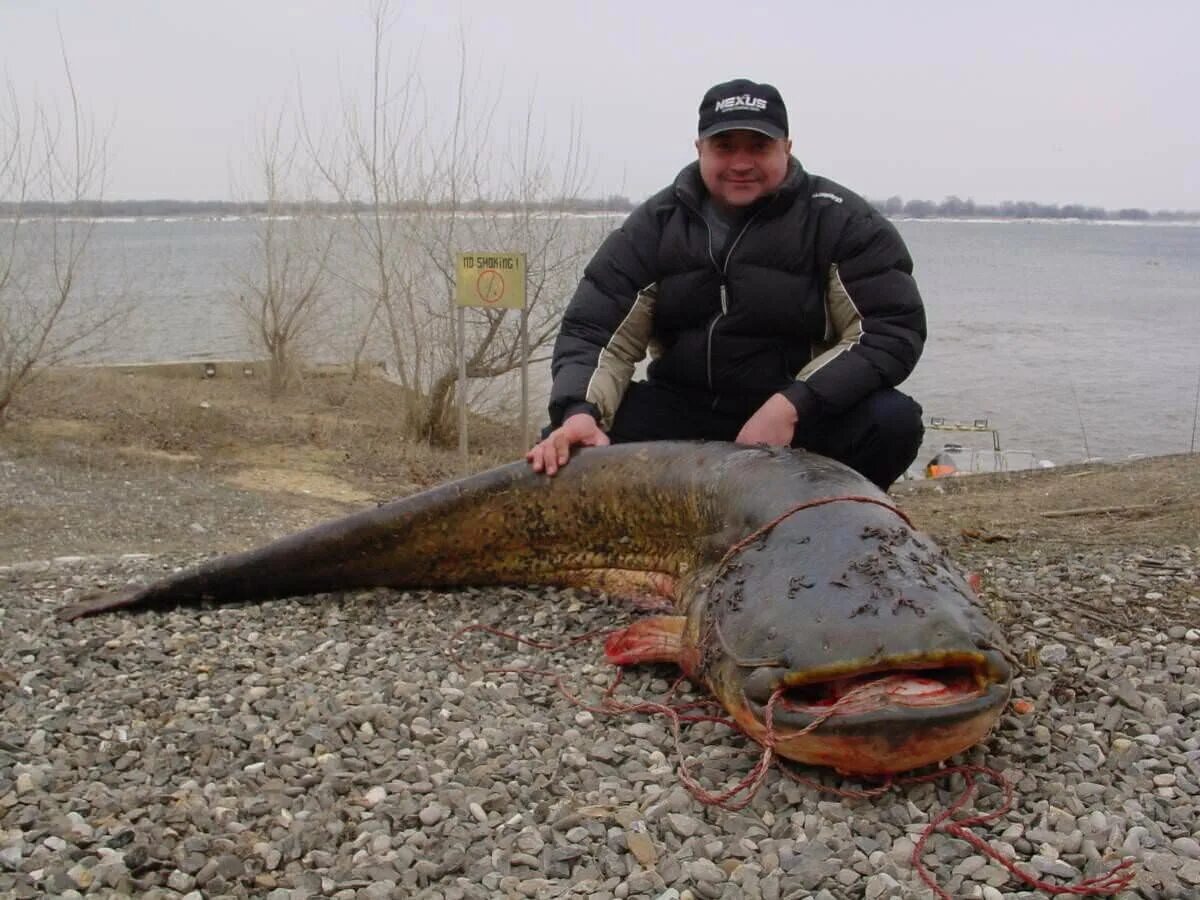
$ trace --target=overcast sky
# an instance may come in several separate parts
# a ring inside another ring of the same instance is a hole
[[[618,192],[639,200],[661,187],[692,157],[698,99],[711,83],[742,76],[775,83],[788,103],[795,154],[806,166],[872,198],[1018,200],[1117,207],[1200,209],[1200,2],[1193,0],[968,3],[771,0],[593,2],[516,0],[415,0],[396,6],[390,37],[398,70],[414,55],[433,105],[453,103],[458,22],[466,26],[468,47],[485,91],[502,92],[501,117],[522,112],[530,96],[552,147],[565,143],[572,114],[579,118],[589,162],[591,197]],[[109,129],[108,199],[232,199],[231,172],[244,166],[260,116],[301,92],[312,111],[333,110],[342,91],[365,95],[372,36],[366,0],[104,0],[0,0],[0,70],[23,100],[51,101],[63,93],[60,28],[82,103]]]

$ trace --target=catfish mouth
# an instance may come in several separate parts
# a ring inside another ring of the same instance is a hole
[[[827,715],[842,716],[868,712],[888,706],[912,709],[948,706],[971,700],[981,695],[982,691],[972,671],[964,667],[947,667],[928,670],[898,670],[870,673],[809,683],[783,688],[781,695],[783,709],[793,713],[807,714],[815,717]]]
[[[744,683],[745,698],[754,718],[784,741],[796,729],[814,728],[814,738],[824,729],[844,731],[889,724],[913,727],[975,717],[994,707],[998,711],[1007,698],[1008,689],[1007,666],[1002,660],[999,674],[989,654],[946,664],[908,662],[904,665],[874,667],[855,672],[817,673],[787,672],[777,668],[761,668],[749,674]]]
[[[1007,665],[999,654],[981,653],[931,660],[903,660],[853,671],[791,672],[781,668],[763,667],[750,672],[743,683],[744,707],[733,712],[738,722],[753,738],[788,759],[804,763],[829,766],[848,776],[887,776],[943,761],[982,741],[992,729],[1007,700],[1010,687]]]

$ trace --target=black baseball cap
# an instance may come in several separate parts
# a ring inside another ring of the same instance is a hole
[[[726,131],[742,129],[755,131],[775,139],[786,138],[788,134],[788,123],[786,107],[778,90],[770,84],[758,83],[745,79],[736,79],[713,86],[705,93],[699,108],[698,136],[702,139]]]

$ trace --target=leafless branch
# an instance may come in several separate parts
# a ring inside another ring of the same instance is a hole
[[[568,124],[566,151],[555,159],[532,97],[512,127],[497,129],[503,92],[473,61],[467,27],[457,31],[457,77],[450,96],[433,96],[421,81],[415,55],[396,64],[392,49],[404,32],[388,1],[375,3],[369,19],[371,72],[359,92],[345,87],[334,127],[322,128],[299,103],[299,133],[310,164],[324,188],[349,210],[337,221],[339,235],[328,258],[328,284],[339,292],[339,314],[348,316],[344,335],[355,335],[348,352],[355,367],[366,354],[383,354],[391,377],[408,390],[407,427],[413,438],[443,442],[453,439],[457,362],[456,258],[460,252],[484,249],[525,252],[528,269],[527,311],[532,352],[542,355],[555,334],[562,304],[594,242],[590,229],[567,213],[567,205],[580,196],[585,183],[581,133],[574,116]],[[503,377],[521,366],[520,316],[513,311],[469,309],[464,316],[468,374],[477,380]],[[500,213],[474,202],[502,199],[510,211]]]
[[[14,212],[0,223],[0,423],[20,391],[45,367],[67,360],[100,344],[111,327],[129,310],[111,301],[104,308],[86,305],[81,294],[81,282],[94,231],[94,222],[72,214],[84,199],[98,199],[102,193],[106,147],[83,110],[60,31],[64,73],[69,99],[69,117],[65,132],[54,111],[36,100],[26,104],[30,114],[23,114],[21,97],[10,79],[0,104],[0,203]],[[34,221],[24,216],[27,203],[40,200],[66,203]]]

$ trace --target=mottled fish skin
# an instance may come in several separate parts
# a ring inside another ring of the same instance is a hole
[[[980,687],[970,701],[930,710],[889,709],[829,720],[796,746],[778,741],[781,755],[858,772],[900,771],[954,754],[985,736],[1008,698],[1009,670],[996,646],[997,636],[961,576],[929,538],[914,530],[876,487],[842,464],[805,452],[702,442],[657,442],[582,449],[553,479],[516,462],[321,525],[244,553],[219,558],[147,586],[80,602],[59,612],[65,621],[118,608],[169,606],[200,601],[230,603],[374,587],[410,588],[532,584],[597,586],[618,594],[670,594],[678,614],[686,618],[678,662],[718,697],[750,735],[764,742],[763,711],[775,689],[894,669],[963,672]],[[780,730],[803,727],[807,717],[782,711],[775,717]],[[729,548],[783,516],[727,560]],[[844,498],[837,502],[805,506],[826,498]]]

